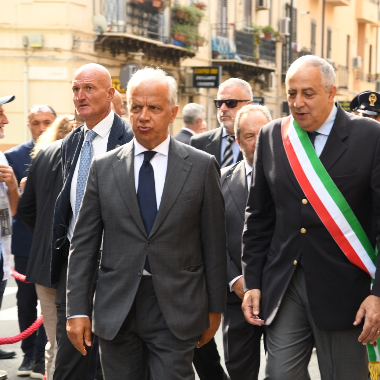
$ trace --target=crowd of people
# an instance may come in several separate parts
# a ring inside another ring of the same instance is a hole
[[[214,102],[220,127],[207,132],[204,106],[191,102],[182,109],[183,127],[173,138],[168,131],[178,113],[176,80],[157,67],[138,70],[128,82],[126,96],[129,124],[121,118],[126,114],[120,94],[113,88],[109,71],[99,64],[87,64],[78,69],[71,84],[75,114],[58,117],[52,107],[43,104],[30,108],[27,122],[33,139],[0,155],[1,248],[0,263],[0,306],[9,273],[12,252],[16,271],[26,275],[27,284],[17,281],[17,302],[20,331],[27,329],[36,318],[39,299],[45,324],[22,342],[23,359],[16,375],[51,380],[145,380],[195,379],[194,367],[201,380],[259,380],[261,339],[267,353],[266,380],[307,380],[311,353],[315,347],[322,380],[367,380],[370,370],[372,377],[380,363],[371,359],[380,335],[380,281],[376,276],[376,247],[380,226],[380,93],[361,92],[351,103],[353,114],[344,111],[336,100],[335,71],[328,62],[315,56],[305,56],[292,63],[285,77],[290,116],[274,120],[266,106],[252,103],[253,93],[248,81],[232,77],[221,84]],[[13,95],[0,98],[0,139],[8,122],[3,106],[16,99]],[[222,323],[224,358],[220,357],[213,337]],[[0,360],[14,357],[16,352],[0,350]]]

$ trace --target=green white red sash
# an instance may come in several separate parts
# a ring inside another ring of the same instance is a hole
[[[307,134],[295,121],[291,115],[282,121],[282,136],[285,149],[289,162],[298,182],[310,203],[333,238],[346,256],[352,263],[365,271],[374,279],[376,269],[376,254],[367,236],[347,202],[339,190],[322,164],[313,147]]]
[[[352,263],[365,271],[374,279],[376,270],[376,261],[377,251],[375,252],[368,238],[352,210],[324,167],[316,153],[306,132],[296,122],[290,115],[282,120],[281,130],[284,147],[290,164],[294,174],[306,197],[333,238],[346,256]],[[380,354],[379,350],[380,338],[376,345],[366,344],[369,358],[369,369],[372,380],[377,380],[380,375]]]

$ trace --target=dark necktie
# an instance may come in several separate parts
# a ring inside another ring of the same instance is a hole
[[[232,147],[233,143],[235,140],[235,136],[233,135],[228,135],[225,149],[222,161],[222,163],[221,167],[223,168],[233,164],[233,152]]]
[[[315,148],[315,139],[319,133],[317,132],[307,132],[309,138],[314,148]]]
[[[147,235],[149,236],[155,220],[157,213],[157,206],[155,186],[154,171],[152,166],[150,162],[156,153],[155,151],[144,151],[144,160],[139,172],[139,179],[137,195],[138,200],[141,214]],[[149,261],[147,256],[144,268],[147,272],[151,273]]]

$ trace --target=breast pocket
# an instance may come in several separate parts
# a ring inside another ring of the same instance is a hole
[[[331,177],[336,186],[338,186],[348,184],[352,184],[360,182],[362,175],[361,173],[355,173],[353,174],[341,176],[333,176]]]
[[[193,190],[181,193],[178,197],[176,201],[176,203],[183,202],[185,202],[196,198],[198,194],[198,189],[195,189]]]

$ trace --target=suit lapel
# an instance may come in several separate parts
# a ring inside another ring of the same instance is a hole
[[[184,160],[188,155],[188,151],[172,137],[170,137],[170,141],[169,150],[167,172],[162,196],[160,205],[156,219],[152,228],[150,236],[154,234],[162,223],[178,197],[183,187],[190,172],[192,164]]]
[[[127,132],[125,128],[124,123],[121,118],[117,115],[115,113],[113,123],[110,132],[107,145],[107,152],[119,147],[132,139],[132,135],[128,141],[127,137]]]
[[[346,125],[346,120],[347,120],[345,111],[337,104],[337,114],[332,128],[324,148],[320,156],[320,159],[327,172],[342,155],[346,151],[347,147],[343,142],[348,136]],[[281,149],[285,166],[290,177],[296,189],[301,196],[305,196],[297,180],[289,163],[281,138]],[[278,130],[281,136],[281,126]]]
[[[346,125],[346,114],[344,110],[338,105],[338,109],[336,117],[334,123],[329,136],[327,140],[326,144],[320,156],[320,159],[326,170],[328,171],[342,155],[347,149],[346,145],[343,142],[348,136]]]
[[[209,142],[205,147],[205,151],[210,154],[215,156],[218,163],[221,164],[220,160],[221,156],[221,144],[223,128],[219,127],[213,135],[209,136]]]
[[[248,191],[247,187],[245,166],[244,161],[240,161],[242,162],[238,165],[230,176],[226,178],[226,181],[230,191],[232,197],[235,203],[237,208],[243,219],[245,218],[245,208],[248,195]]]
[[[117,156],[118,160],[112,165],[114,172],[116,183],[120,194],[125,204],[129,210],[136,224],[142,232],[146,235],[146,231],[143,223],[136,193],[134,171],[134,145],[132,141],[124,146]]]

